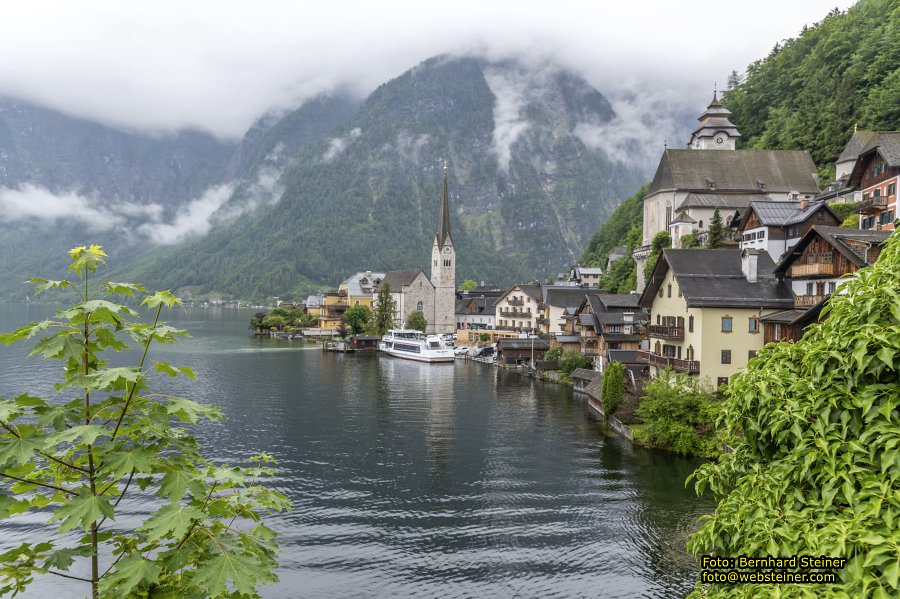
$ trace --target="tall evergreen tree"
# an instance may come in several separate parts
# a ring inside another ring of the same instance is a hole
[[[707,247],[711,249],[721,248],[724,235],[724,230],[721,216],[718,207],[714,212],[712,219],[709,226]]]
[[[373,325],[374,332],[378,335],[383,335],[394,326],[394,315],[396,308],[396,303],[391,294],[390,284],[384,284],[378,292],[377,301],[374,312]]]

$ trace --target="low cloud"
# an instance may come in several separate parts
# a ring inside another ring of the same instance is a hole
[[[330,162],[340,155],[351,142],[360,137],[362,132],[360,128],[353,128],[346,136],[338,137],[331,139],[328,147],[324,153],[322,158],[324,162]]]
[[[191,201],[177,210],[175,215],[171,222],[165,222],[145,223],[138,226],[137,230],[139,234],[154,243],[162,245],[169,245],[177,243],[191,237],[206,235],[213,225],[213,217],[216,213],[228,200],[234,192],[234,185],[230,183],[212,187],[206,190],[202,196]]]
[[[491,68],[487,68],[484,73],[486,81],[495,98],[493,113],[494,126],[492,141],[492,151],[496,154],[499,167],[504,173],[508,173],[512,147],[522,133],[528,129],[529,125],[528,121],[524,118],[523,111],[526,105],[526,98],[531,82],[524,76],[515,71],[502,70]]]
[[[159,204],[113,203],[103,204],[95,197],[72,191],[55,193],[42,186],[30,184],[24,184],[14,188],[0,188],[0,220],[11,222],[32,220],[49,221],[63,220],[80,222],[93,231],[103,231],[122,227],[131,219],[159,219],[164,209]]]

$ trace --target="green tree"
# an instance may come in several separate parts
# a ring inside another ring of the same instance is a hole
[[[722,247],[724,236],[724,231],[723,224],[719,209],[717,207],[710,222],[708,232],[707,247],[711,249],[716,249]]]
[[[263,319],[262,324],[262,328],[267,329],[275,329],[280,330],[284,328],[286,324],[284,317],[276,314],[269,314]]]
[[[486,333],[480,333],[479,336],[479,341],[482,342],[489,342],[491,338],[490,334]]]
[[[556,347],[552,347],[546,351],[544,358],[547,361],[558,361],[562,355],[563,351],[561,347],[557,346]]]
[[[406,325],[408,328],[418,330],[424,332],[427,327],[427,322],[422,311],[414,310],[407,316]]]
[[[576,368],[591,368],[592,364],[591,360],[579,352],[572,350],[567,350],[562,353],[558,360],[559,364],[559,370],[569,376]]]
[[[711,491],[719,504],[688,544],[695,554],[712,553],[723,556],[808,554],[847,558],[847,566],[837,571],[839,583],[824,585],[778,585],[770,588],[773,596],[806,598],[893,597],[900,595],[900,554],[897,519],[900,514],[900,411],[900,233],[893,233],[875,265],[865,268],[825,305],[820,322],[812,326],[798,343],[769,343],[727,387],[718,424],[728,435],[734,451],[700,467],[693,475],[697,492]],[[705,589],[699,585],[692,597],[759,597],[756,585],[718,586]]]
[[[265,454],[251,458],[257,464],[244,468],[211,463],[201,455],[199,442],[189,433],[198,423],[222,418],[219,408],[149,391],[150,373],[195,378],[191,369],[157,361],[151,368],[147,360],[153,343],[171,343],[184,332],[161,323],[162,310],[180,303],[169,291],[148,294],[141,285],[109,282],[91,286],[91,280],[107,256],[99,246],[73,248],[70,268],[81,281],[32,279],[38,293],[52,289],[79,288],[79,300],[71,308],[58,312],[55,319],[29,324],[0,337],[3,345],[41,337],[30,353],[63,363],[62,380],[55,385],[62,401],[49,401],[26,392],[12,400],[0,399],[0,474],[3,480],[0,498],[0,519],[27,512],[55,529],[0,555],[0,596],[25,591],[36,574],[51,574],[84,582],[93,597],[236,597],[257,597],[257,586],[276,580],[276,533],[260,522],[263,512],[287,508],[285,496],[258,484],[259,480],[274,473]],[[136,525],[115,521],[121,500],[136,490],[155,496],[154,513]],[[131,339],[140,351],[137,366],[109,366],[108,354],[128,349],[124,339]],[[152,323],[141,322],[137,311],[112,301],[115,295],[139,299],[151,311]]]
[[[621,362],[611,362],[603,373],[601,398],[604,412],[608,416],[613,415],[624,398],[624,368]]]
[[[645,280],[649,278],[663,249],[670,248],[672,244],[671,235],[667,232],[663,231],[656,234],[651,243],[650,255],[648,257],[644,267]]]
[[[374,316],[372,311],[368,306],[362,305],[356,305],[349,308],[344,314],[343,318],[348,324],[353,335],[359,335],[370,328],[372,320]]]
[[[715,456],[721,451],[722,441],[713,428],[720,402],[714,394],[704,389],[697,379],[685,374],[666,371],[643,386],[643,394],[635,414],[644,422],[634,429],[635,440],[643,444],[668,449],[677,453],[690,455]]]
[[[470,291],[476,288],[478,285],[476,281],[471,279],[465,279],[460,286],[460,290],[465,291]]]
[[[394,315],[396,311],[396,303],[391,293],[390,285],[386,283],[379,289],[377,296],[372,323],[372,329],[374,334],[379,335],[383,335],[394,326]]]

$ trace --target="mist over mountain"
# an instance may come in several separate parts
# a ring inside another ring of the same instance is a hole
[[[498,284],[549,276],[575,260],[591,235],[613,209],[646,179],[657,144],[647,145],[648,115],[618,114],[606,97],[577,75],[549,64],[438,56],[377,87],[365,100],[338,91],[319,96],[292,111],[263,116],[238,143],[191,132],[155,137],[113,129],[12,100],[0,103],[0,207],[4,212],[0,235],[0,249],[26,248],[32,254],[25,265],[8,258],[2,268],[6,295],[22,294],[18,273],[46,272],[62,265],[61,253],[73,243],[100,242],[116,252],[116,270],[149,283],[191,293],[250,298],[298,295],[360,269],[426,268],[437,217],[442,163],[448,162],[459,277],[489,280]]]

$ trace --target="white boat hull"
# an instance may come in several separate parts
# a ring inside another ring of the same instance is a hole
[[[399,358],[429,363],[454,362],[455,358],[451,350],[436,350],[427,354],[418,354],[380,347],[380,351],[388,355]]]

